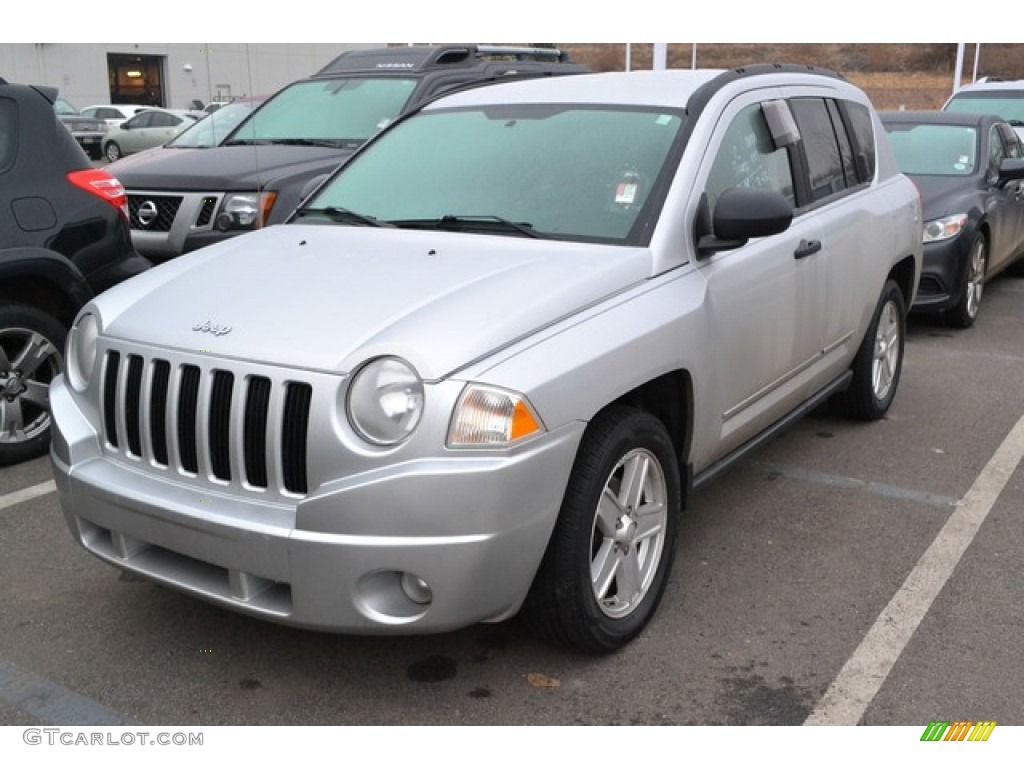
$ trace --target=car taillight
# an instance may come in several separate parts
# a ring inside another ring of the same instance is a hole
[[[120,181],[101,168],[85,170],[74,171],[67,174],[67,179],[76,186],[100,197],[119,209],[127,218],[129,214],[126,192]]]

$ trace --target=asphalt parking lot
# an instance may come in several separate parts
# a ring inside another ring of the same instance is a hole
[[[514,620],[444,635],[414,638],[349,637],[306,632],[255,621],[122,575],[79,549],[66,531],[45,458],[0,471],[0,724],[21,726],[130,724],[223,725],[799,725],[804,723],[926,726],[932,720],[993,720],[1002,725],[1024,725],[1021,568],[1024,551],[1024,421],[1024,277],[1002,277],[988,287],[976,327],[958,332],[935,322],[912,321],[900,391],[886,420],[872,424],[849,423],[817,412],[696,495],[686,513],[672,579],[661,609],[645,633],[618,655],[587,657],[539,645]]]

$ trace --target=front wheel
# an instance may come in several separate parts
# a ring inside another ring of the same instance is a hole
[[[973,325],[978,314],[983,291],[987,262],[987,250],[984,235],[978,234],[972,243],[966,264],[962,290],[957,305],[949,311],[949,319],[952,325],[961,328],[968,328]]]
[[[870,325],[852,365],[853,376],[849,389],[840,395],[836,401],[844,415],[866,421],[881,419],[888,410],[895,396],[902,367],[906,330],[905,300],[901,289],[895,281],[889,279],[884,287]]]
[[[528,625],[545,640],[591,652],[610,652],[621,648],[641,631],[654,614],[667,584],[673,558],[681,505],[680,476],[675,452],[664,424],[646,412],[632,408],[617,407],[601,413],[588,428],[581,443],[556,526],[522,613]]]
[[[62,353],[67,331],[57,320],[34,307],[14,304],[0,307],[0,466],[6,466],[42,455],[49,445],[51,421],[49,409],[49,386],[54,377],[64,369]]]
[[[108,161],[112,163],[116,161],[122,157],[122,153],[121,149],[117,143],[112,140],[105,145],[105,155]]]

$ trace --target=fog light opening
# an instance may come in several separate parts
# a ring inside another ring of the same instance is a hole
[[[432,601],[433,597],[431,588],[423,578],[410,573],[406,572],[402,574],[400,583],[402,590],[407,597],[414,602],[420,605],[429,605]]]

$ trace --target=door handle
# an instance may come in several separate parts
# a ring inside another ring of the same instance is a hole
[[[801,239],[800,244],[794,252],[794,257],[797,259],[805,258],[821,250],[822,245],[820,240],[811,240]]]

